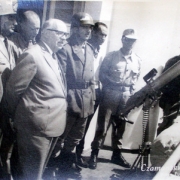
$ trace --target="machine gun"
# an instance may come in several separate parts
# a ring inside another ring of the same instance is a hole
[[[132,96],[131,96],[127,102],[125,107],[120,113],[120,118],[126,117],[130,111],[136,107],[138,107],[143,104],[143,135],[142,144],[139,148],[139,153],[132,166],[131,169],[135,169],[140,166],[140,168],[142,163],[147,165],[148,167],[149,159],[151,142],[148,141],[148,133],[149,133],[148,129],[149,115],[149,111],[153,104],[157,102],[160,97],[162,93],[162,88],[166,86],[167,84],[180,75],[180,61],[179,61],[164,72],[157,78],[155,80],[153,79],[157,73],[156,69],[152,69],[143,79],[145,80],[146,84],[146,85]]]
[[[175,78],[180,75],[180,60],[164,72],[157,78],[154,81],[153,78],[157,72],[155,69],[151,70],[144,78],[144,79],[147,84],[141,89],[132,96],[129,99],[126,104],[125,108],[122,109],[124,110],[121,110],[120,115],[122,117],[127,115],[130,111],[136,107],[138,107],[144,103],[147,97],[148,98],[152,99],[152,101],[156,101],[158,97],[161,92],[160,90],[166,85],[170,82]]]

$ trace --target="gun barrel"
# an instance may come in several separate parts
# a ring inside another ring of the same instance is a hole
[[[178,62],[164,72],[155,80],[154,79],[154,83],[153,81],[151,85],[154,89],[154,90],[158,90],[170,82],[175,78],[180,75],[180,61],[178,61]]]
[[[141,89],[137,92],[131,97],[129,99],[127,102],[126,107],[122,110],[121,114],[123,115],[127,115],[130,111],[136,107],[138,107],[143,103],[145,99],[148,95],[152,95],[155,91],[158,91],[163,87],[170,82],[175,78],[180,75],[180,61],[177,62],[177,63],[172,66],[164,72],[157,78],[152,82],[151,83],[146,85]]]

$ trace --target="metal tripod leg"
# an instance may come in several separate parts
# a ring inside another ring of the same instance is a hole
[[[141,166],[142,161],[144,165],[145,163],[147,167],[148,165],[148,157],[150,153],[150,148],[151,142],[146,142],[144,148],[143,146],[143,150],[141,146],[140,148],[140,151],[132,166],[131,165],[131,169],[135,169],[133,168],[137,169],[140,164]]]

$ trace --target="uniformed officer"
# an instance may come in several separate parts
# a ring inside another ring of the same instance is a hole
[[[106,39],[108,31],[108,29],[107,25],[102,22],[96,22],[93,28],[91,39],[88,40],[88,42],[92,45],[94,54],[94,62],[93,60],[94,68],[94,77],[95,91],[96,97],[94,105],[94,113],[90,116],[88,118],[86,126],[84,135],[78,146],[76,146],[76,150],[77,160],[78,165],[86,168],[87,166],[88,168],[88,164],[83,160],[82,155],[84,147],[86,133],[87,133],[90,123],[94,115],[96,110],[99,105],[101,98],[101,90],[102,86],[99,80],[99,73],[100,67],[105,56],[106,52],[102,46],[104,43]]]
[[[117,117],[119,112],[125,105],[128,99],[132,94],[134,90],[134,86],[138,78],[140,71],[140,65],[141,61],[139,57],[135,54],[132,51],[137,39],[134,29],[127,29],[123,32],[122,39],[122,47],[120,50],[111,52],[106,56],[102,63],[99,74],[102,85],[102,101],[100,102],[99,113],[98,117],[97,128],[94,139],[92,143],[92,148],[91,157],[89,163],[89,168],[96,169],[97,165],[97,158],[99,150],[103,144],[104,139],[110,123],[113,125],[112,142],[113,153],[112,155],[111,162],[127,168],[131,165],[124,159],[121,153],[122,144],[121,140],[125,129],[125,122]]]
[[[9,116],[5,101],[6,101],[5,94],[4,94],[6,86],[6,83],[8,79],[12,69],[14,68],[17,60],[20,54],[20,52],[18,48],[12,42],[8,40],[7,36],[11,36],[14,32],[15,27],[16,23],[15,18],[16,12],[16,8],[15,10],[13,5],[14,5],[12,1],[5,1],[1,0],[0,3],[1,9],[0,13],[1,23],[0,44],[0,128],[2,131],[1,138],[0,155],[2,168],[2,172],[0,172],[0,175],[5,179],[10,179],[10,160],[14,139],[14,131],[13,131],[11,118]]]
[[[88,116],[94,112],[94,106],[95,92],[93,82],[94,73],[93,70],[93,51],[91,45],[87,41],[90,37],[93,25],[94,25],[92,17],[88,13],[79,12],[81,13],[74,14],[72,18],[71,25],[71,31],[72,35],[67,41],[67,43],[58,53],[59,58],[61,63],[64,68],[66,74],[68,93],[67,97],[68,105],[68,110],[67,123],[65,131],[61,138],[65,139],[64,143],[64,147],[60,155],[62,162],[64,158],[64,166],[66,166],[66,170],[72,167],[74,160],[73,150],[82,138],[83,136]]]
[[[17,14],[15,13],[16,9],[7,7],[3,7],[4,10],[2,11],[6,10],[7,13],[1,17],[1,33],[3,36],[8,38],[9,39],[12,35],[16,33],[17,27],[17,22],[16,17],[17,19]],[[6,6],[4,2],[2,2],[3,6]],[[14,1],[13,3],[14,7],[16,5]],[[5,12],[1,13],[4,14],[4,13]],[[10,4],[11,6],[11,3]],[[8,11],[10,12],[7,12]],[[8,14],[9,13],[11,14]]]

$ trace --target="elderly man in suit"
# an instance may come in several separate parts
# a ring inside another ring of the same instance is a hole
[[[41,179],[44,167],[54,139],[62,134],[64,130],[66,122],[66,112],[67,108],[66,97],[66,82],[61,66],[58,62],[55,54],[63,45],[66,38],[67,30],[66,24],[62,21],[57,19],[50,19],[43,24],[41,35],[41,39],[39,43],[26,50],[20,57],[20,61],[14,69],[7,84],[7,90],[6,92],[9,108],[14,115],[15,127],[17,131],[17,139],[20,162],[23,174],[21,179]]]

